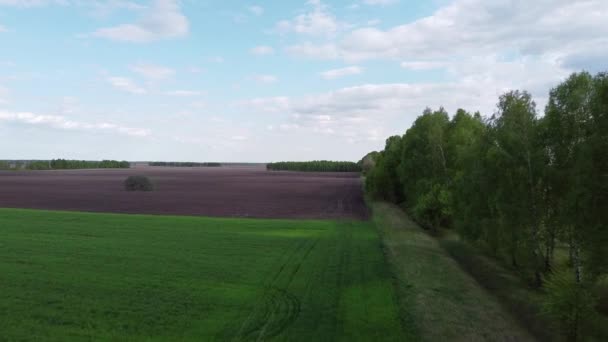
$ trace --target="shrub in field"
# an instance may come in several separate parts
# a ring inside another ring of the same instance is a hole
[[[150,179],[145,176],[137,175],[135,176],[130,176],[125,180],[124,184],[125,190],[130,191],[154,191],[154,186]]]

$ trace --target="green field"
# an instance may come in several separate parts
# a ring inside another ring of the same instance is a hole
[[[369,341],[375,340],[398,341],[412,335],[404,328],[399,316],[399,306],[377,232],[373,222],[304,221],[147,216],[0,209],[0,340],[136,340],[238,340]]]

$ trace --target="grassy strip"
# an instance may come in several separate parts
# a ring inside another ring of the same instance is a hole
[[[403,321],[416,340],[433,341],[518,341],[534,340],[525,329],[520,326],[498,302],[470,276],[442,249],[437,240],[427,234],[408,218],[406,214],[396,206],[385,203],[372,203],[373,211],[373,219],[380,233],[388,260],[394,274],[398,298]]]
[[[378,234],[370,222],[233,219],[105,214],[0,209],[0,340],[41,340],[48,341],[97,340],[160,341],[200,340],[377,341],[405,341],[389,271],[381,251]]]
[[[503,304],[539,341],[558,341],[566,339],[560,333],[559,323],[553,321],[543,313],[542,304],[544,294],[540,291],[532,289],[511,269],[506,267],[496,260],[484,255],[476,248],[458,238],[457,234],[447,231],[439,240],[441,245],[461,266],[465,270],[478,281],[477,282],[498,298]],[[592,322],[593,332],[587,332],[587,335],[594,335],[597,341],[608,341],[608,317],[598,317],[597,322]]]
[[[522,279],[493,260],[479,253],[475,248],[460,240],[456,234],[447,231],[439,240],[440,244],[459,264],[467,272],[481,285],[501,300],[512,314],[538,339],[542,341],[552,341],[560,339],[558,331],[550,329],[552,323],[541,312],[541,294],[530,289]]]

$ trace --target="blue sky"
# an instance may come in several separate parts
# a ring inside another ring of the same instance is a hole
[[[264,161],[323,159],[357,160],[369,151],[381,149],[387,136],[403,133],[426,107],[444,106],[450,113],[461,107],[491,115],[500,94],[510,89],[526,89],[534,95],[541,115],[549,89],[575,70],[601,71],[608,56],[608,1],[602,0],[552,0],[524,1],[447,0],[425,1],[393,0],[301,1],[226,1],[164,0],[148,1],[96,0],[0,0],[0,159],[54,158],[207,161]]]

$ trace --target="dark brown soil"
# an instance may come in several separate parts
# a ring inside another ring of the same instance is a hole
[[[365,219],[369,216],[363,198],[360,179],[358,173],[312,173],[267,171],[262,167],[181,168],[150,167],[118,170],[79,170],[0,172],[0,207],[103,212],[234,217],[332,219],[344,218]],[[124,190],[123,182],[129,175],[147,175],[155,184],[155,192],[129,192]]]

